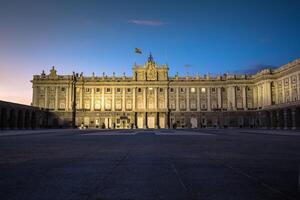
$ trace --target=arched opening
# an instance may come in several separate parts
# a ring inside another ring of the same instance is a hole
[[[16,122],[15,115],[15,110],[11,109],[10,111],[9,118],[9,127],[10,129],[14,129],[15,127],[15,120]]]
[[[272,121],[271,125],[273,129],[274,128],[278,127],[278,119],[277,112],[275,111],[271,111],[272,112],[272,116],[271,123]]]
[[[33,111],[31,114],[31,128],[34,129],[36,128],[36,113]]]
[[[295,111],[295,128],[299,129],[300,127],[300,108],[296,108]]]
[[[277,110],[277,116],[278,124],[278,128],[283,128],[284,126],[284,115],[283,117],[284,113],[283,115],[283,110],[279,110],[278,112]]]
[[[19,110],[18,113],[17,125],[18,129],[22,129],[24,126],[24,120],[23,111],[21,110]]]
[[[28,110],[25,111],[25,116],[24,125],[25,129],[28,129],[30,124],[30,114]]]
[[[292,126],[292,113],[291,109],[287,109],[286,112],[286,120],[285,118],[286,122],[285,121],[286,124],[286,128],[291,128]]]
[[[0,125],[1,123],[1,129],[6,129],[7,127],[7,110],[4,108],[2,108],[1,111],[1,120]]]
[[[264,126],[268,128],[271,128],[271,124],[270,113],[271,112],[267,111],[266,110],[264,119],[265,125]]]
[[[53,125],[52,123],[53,127],[54,128],[58,128],[59,126],[59,122],[58,118],[54,118],[53,121]]]

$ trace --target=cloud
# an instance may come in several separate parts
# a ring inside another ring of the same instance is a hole
[[[133,20],[129,20],[129,22],[137,25],[152,26],[162,26],[166,24],[166,23],[163,22],[159,20],[145,20],[131,19]]]
[[[278,66],[263,64],[256,64],[256,65],[245,67],[244,69],[236,70],[232,73],[241,74],[254,74],[261,71],[261,70],[266,69],[271,69],[278,68]]]

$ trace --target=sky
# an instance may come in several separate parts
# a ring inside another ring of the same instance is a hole
[[[30,104],[32,99],[32,86],[30,82],[35,74],[40,74],[44,69],[47,74],[53,65],[60,74],[70,74],[74,71],[88,75],[94,73],[100,76],[104,72],[110,76],[114,73],[121,76],[124,72],[131,77],[131,70],[134,63],[144,64],[150,52],[157,64],[169,64],[169,76],[174,76],[177,72],[182,76],[188,75],[205,74],[217,75],[227,73],[252,73],[264,67],[276,67],[281,66],[300,57],[300,0],[253,0],[249,1],[237,0],[202,0],[192,1],[134,0],[62,1],[29,1],[0,0],[0,100]],[[143,51],[141,55],[134,53],[134,48],[139,48]]]

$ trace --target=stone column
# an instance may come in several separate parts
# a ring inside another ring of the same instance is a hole
[[[176,111],[179,111],[179,87],[176,87]]]
[[[278,109],[276,112],[277,122],[276,127],[277,125],[277,129],[280,129],[281,128],[280,124],[281,126],[280,122],[281,123],[280,115],[280,111]]]
[[[80,86],[80,90],[79,101],[79,109],[83,109],[84,108],[83,105],[83,86]]]
[[[132,88],[132,110],[135,111],[136,109],[136,88],[134,88],[136,87]]]
[[[101,99],[101,111],[104,111],[105,108],[104,103],[105,105],[104,96],[104,92],[105,88],[103,87],[100,89],[102,90]]]
[[[290,99],[289,97],[291,103],[293,101],[292,94],[292,84],[291,75],[289,78],[289,93]]]
[[[282,79],[282,97],[283,103],[286,103],[285,90],[285,86],[284,79]]]
[[[158,99],[158,93],[157,95],[158,91],[157,92],[158,88],[156,87],[154,87],[154,107],[156,111],[158,108],[158,102],[157,97]]]
[[[247,99],[246,95],[247,87],[246,86],[242,86],[242,90],[243,102],[243,109],[246,110],[247,110]]]
[[[211,100],[210,91],[210,87],[208,87],[207,90],[207,110],[210,111],[211,111]]]
[[[278,82],[277,81],[273,83],[275,83],[275,92],[276,90],[275,94],[276,100],[275,99],[277,105],[279,102],[279,91]]]
[[[115,111],[115,89],[116,88],[112,87],[112,108],[111,106],[112,109],[110,110]]]
[[[146,112],[147,108],[147,88],[145,87],[144,86],[143,91],[144,105],[144,109]]]
[[[294,108],[291,110],[292,124],[292,129],[296,129],[297,128],[297,124],[296,121],[297,123],[296,118],[296,108]]]
[[[69,105],[68,109],[71,110],[72,110],[73,96],[74,89],[73,88],[72,83],[68,85],[69,93],[69,102],[68,107]]]
[[[169,97],[168,96],[169,93],[168,88],[165,88],[165,96],[164,101],[165,105],[165,109],[168,109],[169,108],[168,101]]]
[[[284,129],[288,129],[288,116],[287,109],[284,109]]]
[[[122,109],[123,113],[125,110],[125,100],[126,96],[125,95],[125,90],[127,89],[123,88],[122,89],[122,93],[123,91],[122,96]]]
[[[218,108],[221,109],[222,109],[222,98],[221,91],[222,93],[221,88],[222,87],[218,87],[217,89],[218,95]]]
[[[261,102],[261,98],[263,94],[262,95],[261,86],[259,85],[257,85],[257,107],[261,107],[262,106]]]
[[[48,87],[45,87],[45,97],[44,104],[45,102],[44,108],[48,108]]]
[[[55,90],[55,111],[59,110],[58,109],[58,88],[56,85]]]
[[[186,111],[190,111],[190,94],[189,96],[190,92],[190,88],[185,88],[187,89],[186,94]]]
[[[95,89],[96,88],[91,88],[91,111],[94,111],[94,103],[95,105],[94,101],[95,103],[94,97],[95,99],[95,93],[94,95]]]
[[[65,111],[69,111],[69,100],[70,102],[69,97],[69,88],[67,85],[65,88],[65,97],[66,95],[65,104]]]
[[[200,99],[200,88],[199,87],[195,88],[197,89],[197,111],[200,111],[201,110]]]
[[[228,87],[227,96],[228,102],[228,106],[227,106],[229,109],[236,110],[236,103],[235,90],[235,86],[230,86]]]
[[[270,127],[271,129],[275,128],[275,124],[274,117],[272,109],[270,112]]]
[[[236,110],[236,86],[233,86],[232,89],[232,100],[233,110]]]
[[[271,83],[270,81],[266,81],[264,85],[264,96],[263,94],[264,102],[264,106],[268,106],[271,105],[271,99],[272,101],[271,94]]]

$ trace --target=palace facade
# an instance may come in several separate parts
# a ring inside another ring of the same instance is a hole
[[[134,65],[132,69],[132,76],[106,76],[103,72],[103,76],[84,76],[83,74],[59,75],[53,66],[49,74],[34,75],[32,80],[33,88],[33,95],[32,106],[46,109],[55,114],[51,120],[52,126],[72,126],[72,122],[78,126],[83,125],[91,127],[104,128],[191,128],[218,127],[255,127],[296,128],[300,126],[299,120],[300,96],[300,59],[296,60],[276,69],[265,69],[251,75],[227,75],[212,77],[207,75],[193,77],[189,76],[181,77],[177,75],[170,77],[168,73],[169,69],[167,65],[158,66],[150,55],[144,66]]]

